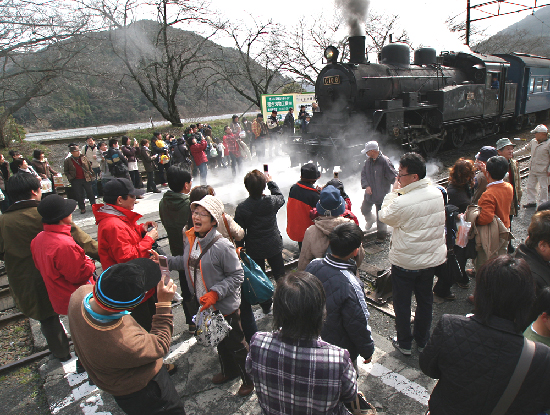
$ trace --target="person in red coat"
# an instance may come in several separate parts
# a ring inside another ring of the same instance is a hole
[[[196,137],[191,140],[190,150],[196,165],[199,170],[200,174],[200,179],[201,185],[206,185],[207,169],[207,162],[208,160],[205,151],[208,143],[205,138],[197,142]]]
[[[38,212],[42,217],[44,230],[37,235],[31,242],[31,251],[36,268],[40,271],[45,284],[52,307],[57,314],[67,315],[69,302],[71,294],[82,285],[93,282],[92,277],[95,270],[95,263],[74,240],[71,234],[72,213],[75,209],[77,202],[71,199],[65,199],[55,193],[41,201],[37,208]]]
[[[320,189],[314,186],[315,182],[319,179],[320,173],[316,166],[312,163],[306,163],[301,168],[301,180],[291,187],[289,194],[287,209],[287,233],[290,239],[298,242],[299,248],[301,247],[305,232],[309,226],[313,225],[313,221],[310,217],[310,212],[316,205],[319,200],[319,195]]]
[[[103,271],[115,264],[124,263],[137,258],[149,258],[153,243],[158,237],[157,227],[156,223],[151,221],[141,224],[137,224],[137,220],[141,218],[141,215],[133,211],[137,196],[144,193],[144,189],[135,189],[129,179],[122,178],[114,178],[107,183],[104,188],[104,204],[94,204],[93,210],[98,228],[98,250]],[[148,292],[140,305],[133,309],[132,315],[139,324],[148,331],[151,329],[152,317],[155,312],[155,288]]]

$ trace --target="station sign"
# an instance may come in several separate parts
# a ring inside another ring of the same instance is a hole
[[[306,110],[311,116],[312,112],[312,103],[315,102],[315,93],[306,93],[304,94],[281,94],[277,95],[273,94],[264,94],[261,96],[262,104],[262,112],[265,121],[270,116],[272,111],[276,109],[278,121],[283,121],[290,107],[294,108],[294,115],[296,120],[302,104],[306,106]]]

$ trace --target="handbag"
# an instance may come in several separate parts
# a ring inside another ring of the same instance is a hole
[[[264,272],[246,253],[242,252],[242,248],[236,248],[237,255],[239,256],[244,273],[244,280],[241,286],[241,295],[249,304],[253,305],[262,303],[268,300],[273,296],[274,290],[274,285]],[[228,222],[224,214],[222,214],[225,226],[229,234],[230,239],[234,245],[235,244],[232,236],[231,235]]]
[[[212,146],[212,149],[210,151],[210,156],[211,158],[215,158],[218,157],[218,153],[216,147],[214,146]]]
[[[241,294],[246,301],[252,305],[263,303],[271,298],[274,292],[274,285],[260,267],[245,253],[241,251],[240,254],[241,263],[244,273],[244,280],[241,287]]]
[[[204,346],[217,346],[228,334],[231,329],[231,327],[219,311],[214,312],[214,314],[210,308],[196,314],[194,320],[197,327],[195,334],[198,343]],[[204,248],[199,256],[194,262],[194,299],[198,304],[198,300],[196,292],[197,276],[197,271],[200,266],[200,260],[204,255],[216,241],[222,238],[222,236],[218,235]]]
[[[231,330],[231,327],[222,314],[218,311],[214,311],[210,308],[200,312],[196,317],[196,321],[197,329],[195,335],[198,344],[206,346],[216,347],[228,334]]]

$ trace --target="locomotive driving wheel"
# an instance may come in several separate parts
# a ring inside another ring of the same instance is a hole
[[[432,139],[428,140],[426,140],[419,143],[420,147],[422,151],[426,157],[435,157],[435,156],[439,150],[443,142],[442,140]]]
[[[455,130],[451,130],[449,133],[451,143],[454,148],[461,148],[465,143],[467,139],[467,135],[465,131],[464,130],[461,134],[459,131]]]

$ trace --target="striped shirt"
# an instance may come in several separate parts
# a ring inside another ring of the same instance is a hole
[[[356,373],[353,367],[348,351],[320,340],[301,340],[283,339],[278,332],[257,332],[252,338],[246,364],[246,369],[253,379],[261,409],[263,414],[277,415],[304,414],[326,414],[337,415],[349,414],[342,402],[353,402],[357,393]]]

